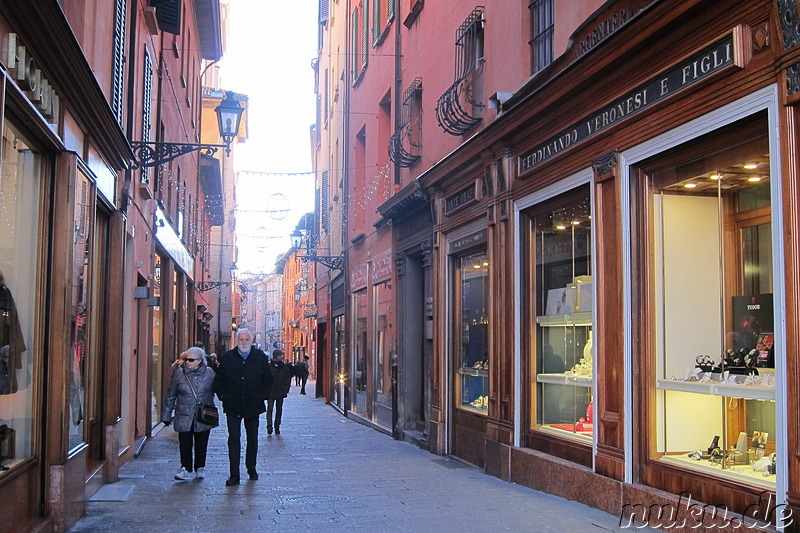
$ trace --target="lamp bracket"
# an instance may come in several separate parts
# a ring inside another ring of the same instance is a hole
[[[196,151],[202,151],[208,156],[212,156],[217,152],[219,148],[225,148],[228,155],[230,154],[230,145],[216,145],[181,143],[159,142],[144,142],[134,141],[130,143],[134,153],[134,164],[133,169],[154,167],[172,160],[182,155]]]
[[[197,292],[205,292],[214,289],[219,289],[226,286],[230,286],[234,285],[240,287],[244,294],[250,291],[243,282],[239,281],[208,281],[210,282],[201,281],[195,285]]]
[[[309,255],[305,255],[301,257],[303,262],[316,262],[321,264],[325,266],[330,269],[342,270],[343,266],[343,256],[327,256]]]

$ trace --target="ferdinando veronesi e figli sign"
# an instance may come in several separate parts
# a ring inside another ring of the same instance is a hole
[[[519,174],[521,175],[547,160],[578,144],[592,136],[611,127],[635,114],[664,100],[686,88],[724,70],[732,65],[743,66],[736,56],[736,30],[676,66],[623,96],[545,142],[519,156]]]

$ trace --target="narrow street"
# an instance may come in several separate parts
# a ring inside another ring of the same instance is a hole
[[[73,533],[106,532],[137,532],[292,531],[303,530],[334,531],[448,531],[590,532],[619,531],[618,517],[579,504],[496,479],[471,466],[432,454],[345,418],[321,400],[299,394],[299,388],[293,387],[285,403],[281,436],[266,436],[264,415],[260,426],[259,481],[249,481],[244,477],[240,486],[227,488],[224,483],[228,473],[225,423],[212,431],[205,479],[182,482],[172,480],[179,463],[177,434],[168,426],[146,445],[140,457],[122,466],[119,482],[104,486],[88,504],[86,515],[69,531]]]

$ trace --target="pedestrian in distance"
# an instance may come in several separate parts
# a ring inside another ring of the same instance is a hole
[[[253,335],[245,328],[240,328],[236,334],[237,347],[224,353],[219,360],[214,383],[214,390],[222,402],[227,421],[230,476],[226,481],[226,486],[239,485],[240,477],[241,445],[241,427],[243,421],[246,434],[245,464],[250,480],[258,480],[256,465],[258,442],[259,414],[266,412],[265,401],[269,394],[272,378],[269,366],[269,359],[264,352],[252,346]]]
[[[216,353],[210,353],[206,358],[206,363],[210,368],[216,372],[218,365],[218,359]]]
[[[305,387],[309,376],[309,365],[308,363],[309,359],[309,355],[304,355],[302,361],[298,362],[295,366],[295,374],[299,379],[301,388],[300,393],[302,395],[306,395]]]
[[[293,366],[289,363],[284,362],[285,353],[281,350],[277,349],[272,352],[272,358],[269,365],[272,375],[272,386],[268,397],[267,420],[267,431],[268,435],[272,435],[274,427],[275,435],[280,435],[280,428],[282,416],[283,403],[288,394],[291,384],[293,373]],[[273,407],[275,413],[273,425]]]
[[[198,420],[198,403],[214,405],[214,385],[215,373],[205,365],[205,353],[200,347],[192,347],[180,355],[181,364],[173,373],[168,391],[163,405],[161,419],[166,427],[174,420],[173,429],[178,432],[181,468],[174,476],[174,480],[187,481],[194,478],[201,479],[205,478],[205,466],[211,426],[204,424]],[[194,450],[194,459],[191,455]]]

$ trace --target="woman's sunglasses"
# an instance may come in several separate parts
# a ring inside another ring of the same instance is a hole
[[[198,361],[201,359],[191,358],[184,358],[183,361],[188,362],[193,362]]]

